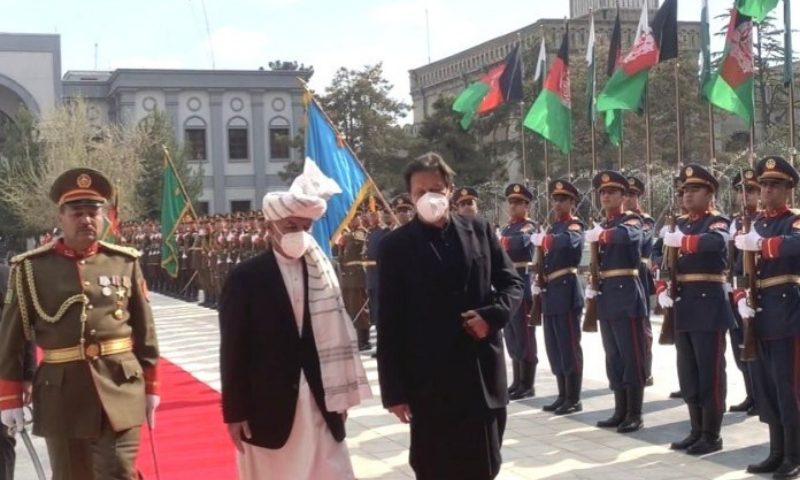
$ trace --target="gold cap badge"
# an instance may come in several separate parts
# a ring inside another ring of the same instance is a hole
[[[754,176],[753,172],[748,170],[748,171],[745,172],[745,178],[748,179],[752,179]]]
[[[610,176],[607,174],[603,174],[603,177],[602,175],[601,179],[603,183],[608,183],[610,180]]]
[[[78,187],[84,189],[88,188],[92,185],[92,180],[90,176],[86,174],[82,174],[77,177],[77,181],[76,182]]]
[[[635,180],[631,178],[631,179],[628,180],[628,182],[630,186],[634,186],[635,184]]]
[[[462,189],[461,191],[461,195],[465,196],[468,195],[468,190],[466,189]]]
[[[519,193],[521,190],[520,186],[519,185],[515,185],[513,188],[513,190],[515,193]]]
[[[777,163],[774,159],[770,158],[766,163],[766,168],[771,170],[776,168]]]
[[[691,177],[693,174],[694,173],[692,167],[688,167],[685,169],[685,173],[687,177]]]
[[[557,182],[555,186],[557,190],[562,190],[564,186],[562,182]]]

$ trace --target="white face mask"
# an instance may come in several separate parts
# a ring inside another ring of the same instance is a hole
[[[421,197],[416,203],[416,211],[423,221],[430,223],[434,223],[445,217],[449,207],[449,202],[448,197],[442,194],[433,192],[428,192]]]
[[[282,234],[279,242],[282,253],[287,257],[293,259],[297,259],[303,256],[312,244],[313,238],[310,234],[304,231],[297,232],[283,233]]]

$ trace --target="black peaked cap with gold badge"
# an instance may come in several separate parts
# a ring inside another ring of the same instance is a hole
[[[758,183],[756,173],[754,169],[750,168],[744,168],[735,174],[731,181],[731,187],[735,190],[742,189],[742,179],[744,176],[744,183],[745,187],[751,187],[760,188],[760,184]]]
[[[793,187],[797,185],[800,177],[796,169],[787,161],[784,158],[776,156],[766,157],[759,161],[756,167],[756,174],[758,182],[769,179],[776,180],[783,180],[791,183]]]
[[[54,182],[49,193],[50,199],[59,206],[65,205],[74,206],[93,206],[97,207],[105,205],[114,195],[114,188],[108,178],[99,171],[88,168],[75,168],[62,173]]]
[[[576,200],[578,199],[579,193],[576,187],[569,182],[563,179],[552,180],[548,185],[548,194],[551,196],[560,195],[564,195],[569,196]]]
[[[521,199],[528,202],[532,201],[534,197],[532,193],[523,185],[519,183],[512,183],[507,186],[505,190],[505,195],[507,199]]]
[[[452,201],[455,205],[464,200],[476,199],[477,200],[479,196],[477,190],[472,187],[464,186],[465,187],[460,187],[455,190],[452,196]]]
[[[633,194],[638,196],[642,196],[645,192],[645,186],[642,180],[639,179],[639,178],[632,176],[627,177],[628,187],[628,193]]]
[[[680,175],[680,179],[682,183],[681,189],[692,185],[708,187],[715,193],[719,188],[719,182],[710,172],[700,165],[694,164],[689,164],[682,168]]]
[[[628,181],[621,173],[611,170],[605,170],[596,174],[592,181],[592,187],[598,191],[605,188],[614,188],[622,190],[623,192],[627,192],[628,188]]]
[[[413,209],[414,205],[409,195],[407,194],[400,194],[393,198],[391,202],[391,206],[393,210],[408,209]]]

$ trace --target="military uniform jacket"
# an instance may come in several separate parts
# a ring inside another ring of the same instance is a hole
[[[159,356],[156,334],[145,283],[135,250],[99,242],[82,254],[67,248],[60,240],[14,258],[6,303],[0,327],[0,408],[21,407],[23,371],[21,352],[26,339],[33,339],[40,348],[47,350],[71,348],[83,344],[86,348],[99,342],[128,338],[133,340],[133,351],[60,363],[42,363],[35,375],[33,390],[34,414],[34,433],[44,437],[63,436],[71,438],[96,437],[100,432],[104,414],[116,432],[141,425],[145,419],[145,393],[157,392],[156,366]]]
[[[753,224],[758,234],[764,238],[757,268],[758,279],[762,280],[785,275],[797,276],[800,271],[800,210],[783,209],[776,212],[762,212]],[[758,289],[758,308],[754,324],[756,337],[760,339],[775,339],[800,335],[800,287],[795,281]]]
[[[643,226],[642,234],[641,253],[640,276],[646,296],[655,292],[655,285],[652,274],[648,266],[653,255],[655,230],[655,219],[645,212],[635,212],[642,218]]]
[[[531,277],[528,266],[533,260],[535,251],[535,247],[531,242],[531,237],[536,231],[535,223],[529,219],[507,224],[501,231],[500,243],[513,263],[518,273],[524,282],[523,295],[523,301],[530,303],[532,300],[530,289]]]
[[[638,272],[640,263],[641,245],[643,234],[643,222],[640,216],[630,211],[607,219],[600,225],[604,230],[599,239],[599,250],[600,256],[599,267],[600,273],[621,270],[637,273],[629,275],[599,280],[600,291],[597,300],[599,319],[604,320],[628,320],[634,318],[644,318],[647,314],[643,288]]]
[[[545,252],[544,261],[544,272],[546,277],[561,270],[573,268],[577,269],[581,259],[584,246],[584,225],[579,219],[571,216],[554,223],[548,230],[542,246]],[[546,315],[566,314],[583,307],[583,289],[581,283],[576,274],[570,274],[556,278],[542,286],[542,312]]]
[[[365,288],[366,284],[366,275],[363,266],[363,261],[366,250],[366,244],[367,232],[360,228],[354,231],[349,231],[343,234],[341,241],[341,248],[339,257],[341,276],[341,287],[346,288]]]
[[[698,217],[686,215],[678,218],[676,228],[684,234],[677,265],[678,275],[708,275],[724,278],[727,265],[727,257],[730,223],[729,219],[716,212],[708,212]],[[678,297],[675,301],[675,322],[677,331],[723,331],[735,326],[733,315],[724,282],[704,281],[678,281]]]
[[[377,259],[381,241],[387,234],[391,232],[390,228],[380,227],[376,227],[369,230],[366,237],[366,260],[373,263],[367,265],[366,272],[366,276],[367,288],[372,289],[378,288],[378,278]]]

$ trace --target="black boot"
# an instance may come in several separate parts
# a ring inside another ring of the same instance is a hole
[[[535,376],[535,371],[536,365],[528,362],[520,362],[520,387],[509,395],[509,400],[518,400],[535,396],[535,391],[533,387]]]
[[[670,449],[675,450],[686,450],[700,440],[702,429],[702,410],[698,405],[687,404],[689,411],[690,424],[691,428],[690,433],[685,439],[679,442],[672,442],[670,445]]]
[[[509,384],[508,391],[509,396],[518,389],[520,384],[520,362],[516,361],[517,360],[512,359],[512,382],[510,386]]]
[[[566,377],[566,391],[565,400],[561,406],[553,412],[557,415],[564,415],[582,411],[582,404],[580,400],[580,395],[582,383],[582,374],[574,374]]]
[[[358,351],[366,351],[371,349],[372,347],[370,340],[370,333],[369,329],[357,329],[358,343]]]
[[[673,399],[677,399],[682,398],[682,392],[679,390],[670,393],[669,398]]]
[[[615,403],[614,412],[612,416],[606,420],[596,422],[596,426],[602,428],[617,428],[623,421],[627,411],[627,395],[625,389],[614,391],[614,399]]]
[[[783,463],[785,451],[784,435],[782,425],[778,424],[769,424],[769,433],[770,437],[769,454],[765,460],[759,463],[748,465],[746,472],[755,474],[775,472]]]
[[[541,410],[548,412],[553,412],[560,408],[565,401],[566,383],[566,376],[562,375],[557,375],[556,379],[558,391],[558,395],[554,402],[550,404],[543,406]]]
[[[715,452],[721,450],[723,446],[723,442],[720,435],[723,415],[723,412],[715,412],[710,409],[703,409],[702,414],[702,434],[700,439],[693,445],[687,449],[687,453],[691,455],[703,455]]]
[[[736,405],[732,405],[729,409],[729,412],[748,412],[754,405],[754,399],[753,399],[751,382],[749,373],[746,369],[743,376],[745,383],[746,393],[746,397],[742,403]]]
[[[785,451],[784,458],[782,463],[773,475],[773,479],[793,479],[800,478],[800,428],[796,425],[784,426],[783,432]]]
[[[629,433],[634,432],[644,427],[642,415],[643,398],[644,388],[642,387],[633,387],[626,389],[627,397],[627,414],[624,420],[617,428],[617,433]]]

